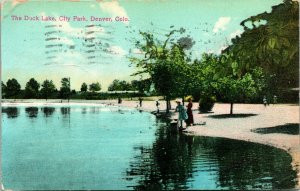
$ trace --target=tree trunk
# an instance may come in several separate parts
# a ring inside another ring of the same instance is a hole
[[[169,98],[166,98],[166,113],[170,113],[169,112],[171,108],[171,103]]]
[[[169,104],[167,97],[166,100],[166,113],[169,113],[169,108],[168,104]]]
[[[233,113],[233,102],[231,102],[230,105],[230,115],[234,114]]]
[[[169,98],[168,102],[169,110],[171,110],[171,102]]]

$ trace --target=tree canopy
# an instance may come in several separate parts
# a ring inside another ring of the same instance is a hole
[[[47,100],[48,98],[52,96],[52,95],[56,90],[56,88],[52,80],[47,80],[47,79],[42,83],[41,88],[41,94],[43,98]]]
[[[119,80],[115,79],[109,86],[108,89],[108,91],[127,91],[132,90],[132,87],[130,83],[123,80]]]
[[[272,7],[272,11],[269,13],[265,12],[248,18],[241,22],[241,24],[244,28],[244,32],[238,37],[232,39],[232,44],[225,51],[233,54],[238,64],[239,75],[243,75],[252,68],[258,66],[264,69],[264,71],[270,75],[276,76],[272,82],[272,88],[279,90],[283,88],[289,88],[298,87],[299,79],[299,66],[298,62],[299,58],[299,5],[298,1],[286,0],[282,3]]]
[[[66,99],[68,98],[68,100],[71,93],[70,84],[70,79],[68,78],[62,78],[61,82],[60,95],[61,98]]]
[[[86,83],[82,83],[81,87],[80,91],[81,89],[81,92],[87,92],[88,87]]]
[[[101,86],[99,82],[95,82],[97,83],[93,83],[89,85],[89,90],[93,92],[98,91],[102,90],[101,89]]]
[[[144,53],[143,58],[133,57],[130,58],[131,63],[141,70],[132,75],[146,74],[151,77],[149,79],[154,85],[157,92],[162,95],[166,97],[167,105],[167,113],[170,108],[170,99],[179,96],[183,96],[189,88],[188,87],[189,83],[185,83],[192,80],[188,79],[189,75],[188,74],[190,70],[189,66],[187,62],[187,57],[184,50],[191,48],[193,42],[189,37],[184,38],[180,38],[176,43],[171,41],[171,39],[175,33],[183,34],[186,30],[182,28],[177,30],[172,30],[166,35],[166,39],[162,41],[155,38],[154,35],[148,32],[139,32],[143,39],[143,41],[136,41],[135,46]]]
[[[40,84],[33,78],[32,78],[26,83],[25,90],[25,97],[28,98],[38,98],[39,96],[39,92]]]
[[[9,97],[13,98],[19,94],[21,89],[21,86],[16,79],[12,78],[13,79],[9,79],[6,84],[6,96]]]

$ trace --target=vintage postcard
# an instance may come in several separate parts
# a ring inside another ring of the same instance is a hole
[[[289,189],[296,190],[300,188],[299,86],[299,1],[295,0],[225,0],[29,0],[1,0],[1,9],[1,190],[266,190]]]

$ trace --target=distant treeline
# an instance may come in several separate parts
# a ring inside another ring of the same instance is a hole
[[[20,84],[16,79],[12,78],[5,83],[1,81],[2,98],[11,99],[94,99],[113,99],[119,97],[129,97],[146,96],[145,92],[149,90],[150,86],[150,82],[145,80],[134,80],[129,83],[129,82],[117,80],[114,80],[108,89],[108,92],[99,92],[101,89],[101,85],[99,82],[95,82],[88,85],[84,82],[81,86],[80,91],[76,91],[75,89],[71,90],[70,78],[62,78],[61,83],[61,87],[58,89],[55,85],[52,80],[47,79],[40,84],[33,77],[28,81],[24,89],[22,89]]]

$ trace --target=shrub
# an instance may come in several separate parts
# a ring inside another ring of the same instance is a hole
[[[207,112],[211,111],[216,101],[216,100],[215,96],[205,96],[207,97],[202,97],[200,98],[199,107],[199,111],[202,112]]]

